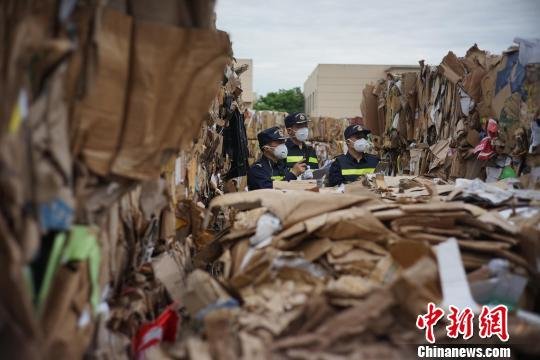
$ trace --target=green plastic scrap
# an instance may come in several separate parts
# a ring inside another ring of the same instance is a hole
[[[504,167],[501,173],[500,177],[501,181],[503,179],[512,178],[516,178],[517,176],[513,168],[509,166],[505,166],[507,167]]]
[[[40,314],[42,313],[46,298],[47,298],[50,288],[53,279],[60,262],[61,253],[66,241],[66,233],[59,233],[54,239],[53,247],[50,254],[42,284],[38,296],[38,303],[37,301],[38,313]]]
[[[48,263],[42,287],[41,287],[38,299],[38,312],[42,312],[45,300],[49,292],[52,281],[60,265],[73,261],[88,261],[89,265],[89,273],[92,289],[90,298],[90,302],[95,312],[97,311],[100,299],[99,278],[100,256],[100,250],[96,235],[86,226],[77,225],[72,227],[69,233],[69,238],[66,242],[66,233],[59,233],[54,240],[53,248]]]
[[[90,231],[88,227],[84,226],[73,226],[70,232],[69,240],[66,246],[62,259],[62,264],[73,261],[83,261],[88,260],[89,264],[89,274],[92,286],[91,300],[90,301],[94,309],[97,310],[99,303],[99,285],[98,281],[99,277],[100,255],[100,251],[96,235]]]

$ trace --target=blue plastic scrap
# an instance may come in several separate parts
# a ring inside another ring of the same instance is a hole
[[[46,203],[39,204],[40,225],[44,231],[54,230],[59,231],[69,230],[73,222],[74,214],[74,209],[64,201],[58,198]]]
[[[519,61],[519,52],[517,51],[507,55],[507,60],[505,68],[501,70],[497,73],[495,95],[510,82],[511,93],[519,92],[523,100],[526,100],[527,93],[523,87],[523,84],[525,80],[526,72],[525,68]]]

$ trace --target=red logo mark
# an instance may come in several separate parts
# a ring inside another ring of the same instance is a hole
[[[428,303],[427,312],[425,315],[419,315],[417,318],[416,325],[420,330],[425,329],[425,336],[427,341],[431,343],[435,343],[435,338],[433,328],[437,323],[444,315],[444,311],[440,308],[436,307],[432,302]]]
[[[490,309],[489,307],[483,305],[481,313],[479,317],[479,336],[482,338],[488,338],[494,335],[498,336],[500,340],[505,342],[508,341],[509,337],[507,325],[508,313],[508,308],[504,305],[499,305],[495,307]]]
[[[473,323],[474,313],[470,308],[466,308],[460,312],[458,308],[450,304],[449,308],[451,313],[447,316],[451,324],[446,327],[447,331],[447,336],[451,338],[457,338],[459,334],[463,334],[463,339],[468,339],[472,337],[473,333]]]

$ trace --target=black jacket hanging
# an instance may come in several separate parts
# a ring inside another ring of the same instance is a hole
[[[224,98],[224,104],[226,123],[223,132],[223,154],[228,155],[231,160],[231,166],[229,172],[225,175],[225,180],[246,175],[249,167],[248,160],[248,155],[249,157],[247,136],[244,121],[244,116],[237,107],[231,111],[231,105],[234,100],[233,96],[229,95]]]

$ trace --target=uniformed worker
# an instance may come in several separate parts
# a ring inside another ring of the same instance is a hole
[[[304,160],[311,170],[318,169],[319,167],[318,159],[314,148],[306,144],[305,141],[309,139],[308,118],[304,113],[295,113],[287,116],[284,121],[287,132],[288,132],[289,138],[286,142],[288,153],[286,161],[288,168],[292,168],[297,162]]]
[[[248,190],[267,189],[273,188],[272,182],[276,180],[283,180],[288,181],[297,179],[306,169],[305,163],[295,163],[291,169],[286,168],[285,160],[287,156],[287,148],[285,144],[286,138],[279,127],[273,127],[262,131],[257,135],[259,146],[262,151],[262,157],[250,167],[247,177],[248,185]]]
[[[379,162],[379,158],[373,155],[367,153],[370,146],[366,136],[371,132],[359,125],[351,125],[346,128],[344,132],[345,139],[348,149],[347,153],[336,157],[329,170],[329,186],[334,186],[355,181],[361,175],[374,173],[376,167]]]

